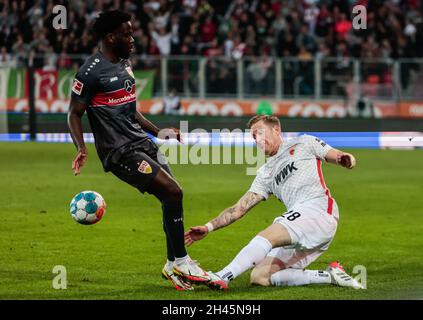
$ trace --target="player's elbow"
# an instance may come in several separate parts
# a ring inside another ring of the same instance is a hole
[[[71,108],[69,108],[69,110],[67,114],[67,118],[68,126],[70,127],[79,119],[80,119],[75,111]]]
[[[71,107],[70,106],[68,113],[68,122],[81,120],[83,113],[78,112],[78,111]]]
[[[68,117],[69,118],[70,118],[76,115],[75,108],[72,107],[72,105],[70,105],[67,113]]]

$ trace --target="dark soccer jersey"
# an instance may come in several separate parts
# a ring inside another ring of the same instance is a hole
[[[136,118],[136,106],[135,79],[128,60],[121,60],[121,62],[113,63],[106,59],[101,52],[97,53],[88,58],[77,74],[72,87],[72,97],[82,102],[87,104],[87,113],[90,124],[95,140],[95,144],[98,155],[102,162],[105,170],[108,171],[108,165],[110,158],[118,149],[127,144],[137,142],[141,142],[148,138],[147,134],[142,130],[140,125]]]

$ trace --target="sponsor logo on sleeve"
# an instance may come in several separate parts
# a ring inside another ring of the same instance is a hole
[[[326,145],[326,143],[318,138],[315,138],[316,141],[321,144],[322,147],[325,147]]]
[[[80,81],[78,79],[74,79],[73,85],[72,86],[72,90],[75,94],[80,95],[81,95],[84,84]]]

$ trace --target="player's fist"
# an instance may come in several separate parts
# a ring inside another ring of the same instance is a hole
[[[182,143],[183,143],[181,133],[179,129],[175,128],[171,127],[173,128],[165,128],[160,130],[157,137],[160,139],[164,139],[166,140],[171,139],[175,139]]]
[[[355,167],[356,165],[356,161],[355,157],[351,154],[347,153],[342,153],[337,156],[337,163],[342,166],[346,168],[351,169]]]
[[[195,227],[191,227],[189,231],[185,232],[185,243],[188,247],[189,246],[196,241],[200,240],[207,236],[208,232],[208,230],[207,226],[197,226]]]
[[[80,170],[83,166],[87,158],[88,154],[88,152],[86,148],[82,148],[78,150],[77,154],[74,159],[72,163],[72,168],[74,172],[75,176],[79,174],[80,174]]]

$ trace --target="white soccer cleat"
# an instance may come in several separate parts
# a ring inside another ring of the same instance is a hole
[[[211,279],[206,283],[205,283],[210,289],[217,290],[221,290],[225,291],[228,290],[228,283],[221,278],[216,274],[210,271],[208,273]]]
[[[363,287],[358,281],[347,274],[342,266],[338,261],[333,261],[335,262],[330,263],[327,269],[327,270],[331,277],[332,283],[332,284],[344,287],[351,287],[355,289],[363,289]]]
[[[194,289],[190,283],[179,276],[175,275],[173,272],[167,271],[164,267],[162,270],[162,277],[167,280],[171,282],[174,287],[179,291],[187,291],[194,290]]]
[[[195,261],[189,258],[187,258],[183,263],[179,264],[175,263],[173,269],[173,273],[192,283],[199,284],[205,283],[211,280],[209,274],[199,267],[199,264]]]

